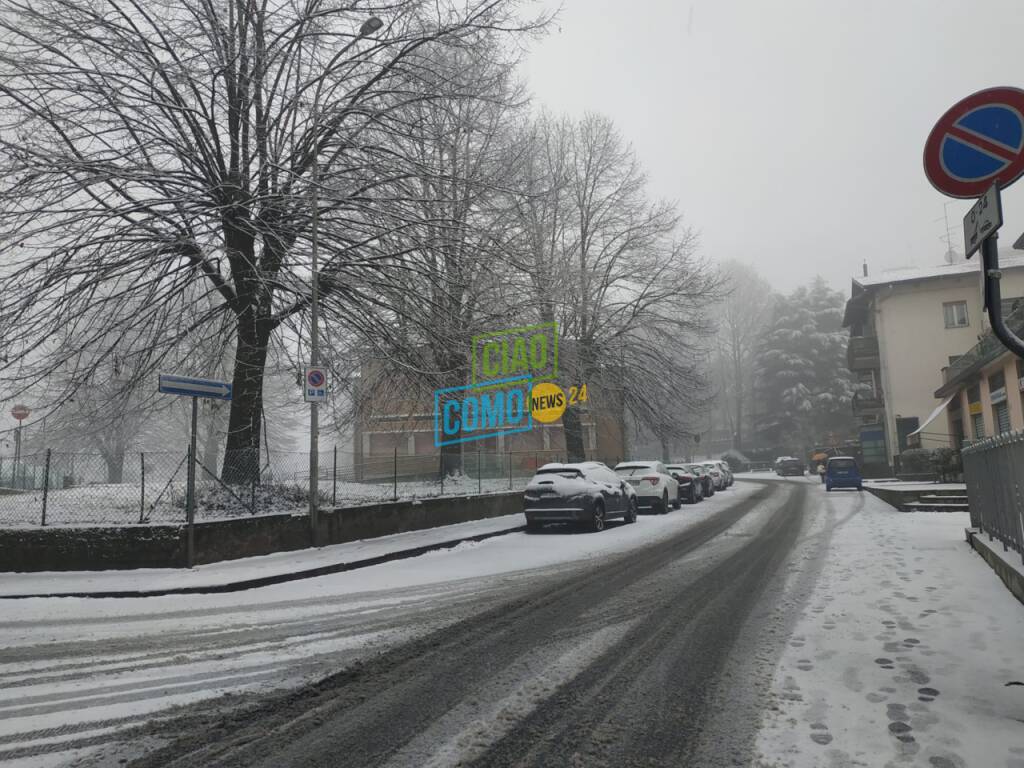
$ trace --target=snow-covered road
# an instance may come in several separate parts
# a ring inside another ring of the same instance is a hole
[[[366,656],[470,616],[533,585],[536,580],[672,537],[753,493],[758,486],[743,484],[696,505],[662,516],[644,516],[632,527],[613,522],[602,535],[588,535],[555,528],[541,535],[512,534],[383,565],[237,593],[125,599],[35,598],[1,603],[0,646],[0,763],[36,767],[64,765],[85,754],[119,754],[117,744],[109,745],[118,733],[158,716],[176,715],[187,704],[192,712],[204,702],[219,708],[224,697],[242,702],[258,694],[300,686]],[[137,585],[147,575],[112,574],[108,581]],[[40,590],[47,580],[30,576],[25,589]],[[231,571],[248,570],[245,561],[234,561]],[[166,587],[166,573],[152,575]]]
[[[0,762],[14,767],[113,766],[140,758],[146,765],[387,765],[396,768],[460,765],[663,765],[788,767],[833,766],[1024,767],[1024,686],[1006,684],[1024,680],[1024,609],[964,541],[965,514],[898,513],[866,492],[826,493],[816,481],[759,474],[698,505],[590,535],[556,530],[537,535],[516,533],[371,568],[231,594],[129,599],[32,599],[0,602]]]

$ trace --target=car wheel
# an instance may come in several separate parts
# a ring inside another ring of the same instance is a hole
[[[669,510],[669,503],[667,490],[665,490],[662,495],[660,513],[663,514],[667,514]]]
[[[595,502],[591,525],[591,529],[595,532],[600,532],[604,530],[605,526],[605,510],[602,502]]]
[[[861,492],[863,491],[863,487],[862,485],[858,485],[857,488],[858,491]]]
[[[682,505],[682,498],[677,491],[677,496],[672,502],[672,509],[680,509]]]
[[[628,524],[636,523],[638,514],[637,503],[636,498],[631,498],[629,501],[625,517],[625,522]]]
[[[832,487],[831,484],[826,484],[826,490],[827,492],[831,492],[832,491]]]

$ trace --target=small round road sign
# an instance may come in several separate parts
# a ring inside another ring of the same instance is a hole
[[[319,369],[313,369],[308,372],[308,382],[309,386],[318,388],[324,386],[325,378],[323,371]]]
[[[21,421],[28,418],[31,413],[31,410],[27,405],[17,404],[12,409],[11,414],[14,419]]]
[[[924,167],[928,179],[938,191],[955,198],[978,198],[995,183],[1002,189],[1016,181],[1024,172],[1024,90],[1010,87],[996,87],[977,92],[957,103],[942,116],[929,134],[924,151]]]

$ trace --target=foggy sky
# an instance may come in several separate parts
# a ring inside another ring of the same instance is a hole
[[[703,253],[715,260],[734,258],[753,264],[777,287],[787,291],[818,273],[845,293],[865,258],[873,275],[884,268],[943,263],[945,226],[942,220],[946,201],[955,248],[963,254],[962,219],[971,202],[946,198],[931,187],[922,170],[922,151],[929,129],[949,106],[978,89],[1000,85],[1024,87],[1024,6],[1020,0],[680,0],[566,0],[549,36],[533,44],[523,69],[539,106],[575,115],[594,110],[612,117],[647,167],[653,193],[677,201],[689,224],[701,233]],[[1004,219],[1000,248],[1007,250],[1024,229],[1024,180],[1003,193]]]

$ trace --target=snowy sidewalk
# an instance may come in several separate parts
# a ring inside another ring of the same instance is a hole
[[[764,768],[835,766],[962,768],[969,766],[1024,767],[1024,608],[965,541],[966,513],[894,513],[884,502],[866,494],[821,494],[821,515],[810,534],[821,533],[827,519],[835,525],[821,577],[781,659],[772,684],[772,703],[763,720],[757,744],[757,766]]]
[[[0,599],[33,596],[148,596],[202,592],[236,591],[301,578],[308,578],[381,563],[391,559],[415,556],[431,549],[454,546],[462,542],[504,534],[520,529],[524,523],[522,515],[515,514],[328,546],[219,562],[188,569],[157,569],[16,573],[0,573]]]

